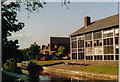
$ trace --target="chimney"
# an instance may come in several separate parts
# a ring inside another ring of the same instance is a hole
[[[91,18],[88,16],[87,15],[84,19],[85,28],[86,27],[89,25],[90,25],[91,21]]]

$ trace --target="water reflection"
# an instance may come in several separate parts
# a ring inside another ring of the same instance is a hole
[[[19,81],[21,80],[25,80],[24,81],[25,82],[40,82],[42,81],[45,82],[43,81],[48,82],[96,82],[94,79],[87,78],[83,77],[73,76],[69,76],[60,74],[48,73],[41,71],[37,70],[39,71],[32,70],[32,71],[23,70],[21,71],[25,74],[21,74],[10,72],[5,72],[7,75],[17,77],[13,80],[16,82],[23,82],[23,81]],[[3,80],[2,82],[11,82],[9,81]],[[111,82],[117,82],[115,81],[108,81]],[[97,80],[97,81],[98,82],[98,81],[101,82],[101,81]],[[107,81],[103,81],[102,82],[106,82]]]

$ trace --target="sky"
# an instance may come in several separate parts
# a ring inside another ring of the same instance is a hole
[[[21,6],[21,9],[19,13],[18,11],[18,15],[17,17],[20,22],[24,22],[25,23],[25,27],[20,31],[15,33],[12,33],[12,36],[8,38],[13,40],[18,39],[20,48],[21,49],[30,47],[30,44],[33,44],[35,41],[39,46],[43,45],[47,45],[49,42],[50,37],[69,37],[69,35],[79,29],[83,26],[84,26],[84,17],[86,16],[90,16],[92,22],[95,21],[108,17],[114,15],[118,14],[118,2],[71,2],[71,3],[67,5],[69,9],[68,10],[66,6],[62,6],[61,3],[62,2],[46,2],[48,3],[44,5],[44,8],[40,8],[38,12],[31,13],[28,15],[27,11],[26,11],[24,6]],[[29,19],[28,17],[29,15]]]

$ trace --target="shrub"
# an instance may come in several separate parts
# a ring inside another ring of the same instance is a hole
[[[17,68],[16,61],[12,58],[10,59],[8,59],[3,65],[3,69],[7,71],[12,71],[12,72],[16,70]]]

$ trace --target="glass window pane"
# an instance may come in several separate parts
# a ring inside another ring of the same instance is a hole
[[[98,39],[102,37],[101,32],[101,31],[97,32],[94,32],[94,39]]]
[[[119,36],[119,28],[116,28],[115,31],[115,36]]]
[[[110,45],[113,45],[113,38],[110,38]]]
[[[72,48],[77,48],[77,41],[73,41],[72,44]]]
[[[115,44],[117,44],[118,46],[119,42],[119,38],[117,37],[115,37]]]
[[[113,36],[113,30],[111,29],[109,30],[105,30],[103,33],[103,37],[109,37]]]
[[[90,33],[85,35],[85,40],[92,40],[92,34]]]
[[[106,43],[106,39],[104,39],[104,45],[108,45]]]

